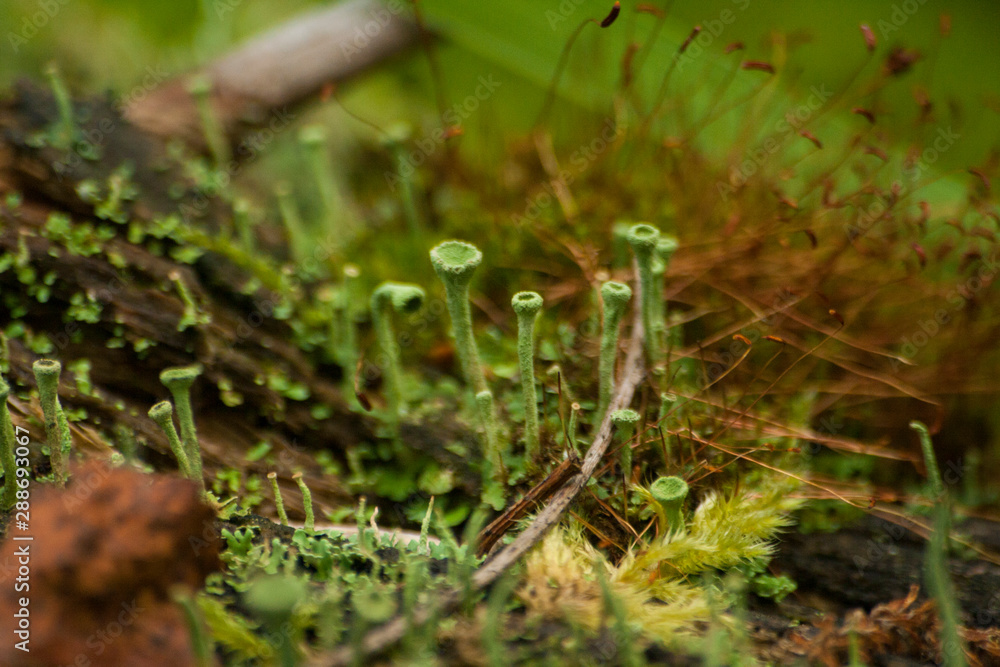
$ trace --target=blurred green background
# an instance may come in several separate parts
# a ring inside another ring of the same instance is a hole
[[[704,26],[706,51],[688,71],[698,82],[728,67],[720,55],[725,45],[740,40],[747,46],[744,57],[771,60],[776,55],[768,35],[784,33],[793,52],[784,67],[804,90],[817,84],[839,91],[866,55],[857,24],[869,22],[881,44],[917,47],[926,55],[908,81],[929,82],[933,98],[947,101],[948,122],[959,121],[963,138],[945,157],[945,167],[960,167],[983,160],[989,148],[1000,144],[1000,39],[1000,4],[991,0],[963,0],[950,2],[837,0],[813,2],[761,2],[754,0],[712,0],[700,2],[674,2],[646,72],[648,85],[654,85],[677,47],[695,23]],[[147,79],[178,74],[207,61],[248,37],[323,3],[295,0],[7,0],[0,5],[3,44],[0,50],[0,88],[7,89],[17,76],[39,77],[46,63],[57,61],[76,93],[109,90],[123,96]],[[463,0],[427,0],[420,3],[429,27],[441,36],[439,52],[446,100],[461,101],[482,73],[495,72],[505,83],[466,126],[466,133],[497,150],[498,136],[531,127],[567,37],[584,18],[606,16],[611,4],[605,0],[508,0],[502,3],[480,3]],[[588,26],[579,39],[560,89],[569,101],[597,112],[606,111],[627,44],[648,35],[656,22],[652,14],[635,12],[637,2],[625,2],[617,24],[607,31]],[[425,55],[416,50],[411,57],[353,84],[345,95],[365,117],[382,124],[405,118],[422,123],[436,114]],[[912,107],[912,83],[907,82],[886,93],[889,108]],[[947,11],[951,19],[951,38],[940,40],[940,13]],[[906,106],[892,98],[911,98]]]

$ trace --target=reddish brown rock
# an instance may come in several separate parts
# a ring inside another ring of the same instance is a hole
[[[187,626],[170,593],[175,586],[200,587],[206,575],[218,568],[218,539],[215,531],[213,510],[200,502],[194,483],[177,478],[89,464],[77,469],[65,491],[33,484],[29,501],[30,515],[27,530],[20,530],[14,515],[0,552],[0,659],[0,665],[75,665],[184,666],[194,664]],[[26,601],[29,652],[17,649]]]

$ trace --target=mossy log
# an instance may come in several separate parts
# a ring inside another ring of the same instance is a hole
[[[207,474],[226,467],[266,474],[265,463],[245,461],[245,453],[262,440],[271,443],[290,509],[300,510],[299,489],[288,480],[292,470],[303,469],[321,511],[352,497],[342,481],[320,473],[313,454],[323,448],[342,453],[361,442],[374,441],[374,420],[349,408],[342,393],[342,369],[294,346],[289,322],[269,316],[282,297],[263,286],[248,289],[252,274],[225,255],[208,250],[190,264],[173,258],[170,237],[145,243],[129,241],[128,224],[117,223],[81,194],[80,182],[106,184],[123,164],[129,164],[135,194],[120,201],[119,219],[147,223],[181,211],[186,225],[209,236],[230,223],[230,212],[220,199],[204,197],[159,140],[132,126],[108,98],[76,102],[81,134],[97,144],[99,159],[81,159],[78,153],[38,144],[37,137],[55,122],[58,112],[51,94],[36,85],[23,81],[0,107],[0,252],[13,264],[0,274],[0,329],[19,321],[26,334],[7,337],[9,379],[20,388],[32,387],[31,362],[52,355],[70,368],[75,360],[88,359],[92,392],[74,386],[72,374],[64,372],[59,395],[68,409],[86,409],[87,418],[71,424],[77,448],[108,452],[107,439],[123,427],[152,451],[142,456],[159,467],[173,466],[166,440],[146,414],[151,405],[169,396],[157,377],[165,367],[198,362],[206,369],[192,392]],[[459,483],[475,493],[477,476],[441,445],[446,438],[464,437],[454,425],[406,425],[409,444],[432,453],[458,472]],[[73,230],[92,228],[86,239],[74,244],[52,230],[51,215],[69,216]],[[304,389],[305,400],[293,400],[263,379],[276,375]],[[15,421],[40,416],[38,404],[11,397]],[[281,254],[281,232],[262,228],[257,242]],[[324,418],[316,418],[314,407],[323,406]],[[4,198],[18,192],[19,204]],[[81,304],[91,311],[80,315]]]

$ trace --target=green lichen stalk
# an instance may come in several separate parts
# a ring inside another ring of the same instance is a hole
[[[64,486],[68,478],[67,464],[66,459],[69,455],[71,444],[71,437],[68,423],[58,398],[58,389],[61,365],[58,361],[42,359],[34,362],[33,369],[38,387],[45,423],[45,427],[53,471],[59,484]]]
[[[624,315],[626,307],[632,295],[632,289],[626,284],[612,281],[604,283],[601,288],[601,292],[604,308],[601,343],[599,361],[599,404],[597,416],[598,420],[603,419],[612,395],[614,384],[614,372],[618,343],[618,333],[619,325]]]
[[[651,300],[653,311],[652,324],[654,328],[652,332],[656,339],[659,349],[663,350],[667,349],[666,331],[667,307],[663,292],[665,273],[669,265],[670,260],[679,245],[675,237],[669,236],[661,236],[658,241],[652,262],[652,291]]]
[[[639,274],[641,293],[641,307],[643,326],[645,333],[645,348],[651,365],[657,363],[661,357],[661,348],[655,332],[663,330],[663,323],[657,326],[656,319],[657,308],[655,302],[659,291],[656,287],[653,269],[654,257],[661,234],[658,229],[648,224],[641,223],[635,225],[630,229],[627,237],[635,256]]]
[[[631,474],[632,462],[632,450],[630,442],[635,432],[635,428],[641,418],[640,414],[634,410],[626,408],[614,411],[611,416],[615,429],[615,441],[621,447],[620,454],[620,463],[626,483]]]
[[[187,90],[194,100],[202,127],[205,140],[214,160],[216,169],[221,169],[229,163],[231,156],[230,146],[213,108],[211,100],[212,84],[211,80],[204,76],[197,76],[188,82]]]
[[[80,133],[76,122],[74,110],[70,94],[60,74],[57,66],[53,63],[45,67],[45,74],[50,84],[59,114],[59,117],[49,134],[52,145],[56,148],[62,150],[69,150]]]
[[[338,295],[338,315],[337,322],[339,329],[335,338],[336,343],[335,354],[337,360],[343,370],[345,395],[353,396],[353,381],[358,361],[358,350],[355,311],[355,301],[357,295],[359,279],[361,274],[359,266],[352,264],[346,264],[343,268],[343,280]]]
[[[685,524],[683,514],[683,505],[689,491],[687,483],[681,478],[674,476],[666,476],[658,478],[650,487],[649,491],[655,502],[654,510],[656,511],[661,535],[668,532],[683,530]]]
[[[401,184],[400,197],[405,218],[414,242],[420,242],[422,227],[421,218],[417,203],[417,186],[413,177],[414,168],[411,164],[407,152],[407,144],[413,134],[409,124],[399,123],[388,129],[388,135],[383,144],[391,153],[397,169],[397,175],[390,180],[390,186],[394,191],[396,183]]]
[[[337,186],[327,153],[328,142],[325,130],[321,126],[311,125],[302,129],[299,134],[299,141],[306,153],[307,159],[319,190],[323,208],[324,229],[329,233],[336,234],[342,238],[346,230],[344,225],[346,208]]]
[[[961,612],[958,605],[954,586],[947,566],[947,556],[951,522],[950,504],[933,448],[933,444],[927,426],[920,421],[911,421],[909,426],[918,433],[935,503],[933,514],[933,532],[928,543],[924,568],[924,578],[929,591],[937,603],[941,620],[940,642],[942,646],[955,649],[945,652],[944,664],[949,667],[966,667],[964,643],[959,631]]]
[[[477,393],[475,397],[477,409],[484,432],[484,450],[483,500],[497,509],[503,508],[503,473],[502,454],[499,442],[499,429],[495,413],[493,395],[488,389]]]
[[[404,407],[401,389],[401,375],[399,357],[399,346],[395,339],[392,326],[391,311],[402,314],[413,313],[421,309],[425,296],[424,290],[417,285],[391,282],[384,282],[371,295],[370,304],[373,323],[377,339],[385,360],[382,368],[390,422],[396,427]]]
[[[277,479],[277,473],[273,472],[269,472],[267,476],[271,483],[273,493],[277,512],[281,525],[286,526],[288,525],[288,519],[279,485]]]
[[[243,251],[249,255],[254,253],[256,248],[256,243],[250,211],[250,202],[242,198],[235,201],[233,207],[233,220],[235,236],[239,241]]]
[[[315,528],[315,519],[311,492],[305,482],[302,473],[298,472],[293,475],[293,479],[297,484],[302,495],[305,515],[304,529],[308,532],[314,532]]]
[[[534,331],[535,321],[543,305],[543,299],[538,293],[529,291],[516,293],[512,300],[512,306],[518,317],[518,355],[525,414],[525,431],[526,453],[529,460],[536,459],[540,449],[536,391],[534,375]]]
[[[434,270],[444,285],[446,292],[446,299],[456,344],[456,350],[465,379],[473,392],[477,394],[488,389],[485,380],[472,330],[471,312],[469,302],[469,284],[473,274],[482,261],[482,253],[474,245],[460,241],[453,240],[442,243],[431,250],[430,255]]]
[[[191,477],[204,490],[202,462],[200,448],[197,437],[190,397],[190,389],[196,379],[200,375],[202,370],[200,365],[194,365],[183,367],[177,367],[164,370],[160,375],[160,380],[172,394],[174,401],[174,405],[181,428],[181,437],[188,461]]]
[[[295,263],[300,265],[308,259],[313,246],[299,212],[290,187],[282,182],[275,190],[282,221],[288,234],[289,246],[292,258]]]
[[[501,456],[497,421],[495,415],[493,394],[487,389],[475,395],[478,414],[485,432],[486,456],[493,470],[494,477],[498,477],[501,469]]]
[[[4,475],[4,484],[1,502],[3,509],[8,509],[14,506],[16,499],[16,468],[15,451],[17,444],[14,430],[7,403],[10,392],[10,387],[4,379],[0,377],[0,460]]]
[[[935,500],[940,500],[945,492],[941,475],[934,452],[931,438],[927,426],[921,422],[917,421],[911,421],[909,427],[918,433],[926,468]]]
[[[166,436],[171,450],[177,460],[180,471],[186,478],[196,481],[192,473],[189,459],[186,451],[179,438],[173,422],[173,407],[169,401],[161,401],[150,408],[148,414],[160,428]]]

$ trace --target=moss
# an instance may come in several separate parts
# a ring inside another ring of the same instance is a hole
[[[87,293],[77,292],[70,297],[70,305],[66,312],[66,317],[71,320],[87,323],[96,323],[100,321],[101,313],[103,309],[103,304],[97,301],[91,294]]]
[[[77,389],[80,394],[85,396],[89,396],[93,395],[93,385],[90,378],[90,373],[92,366],[90,360],[83,358],[67,364],[67,369],[73,374]]]

